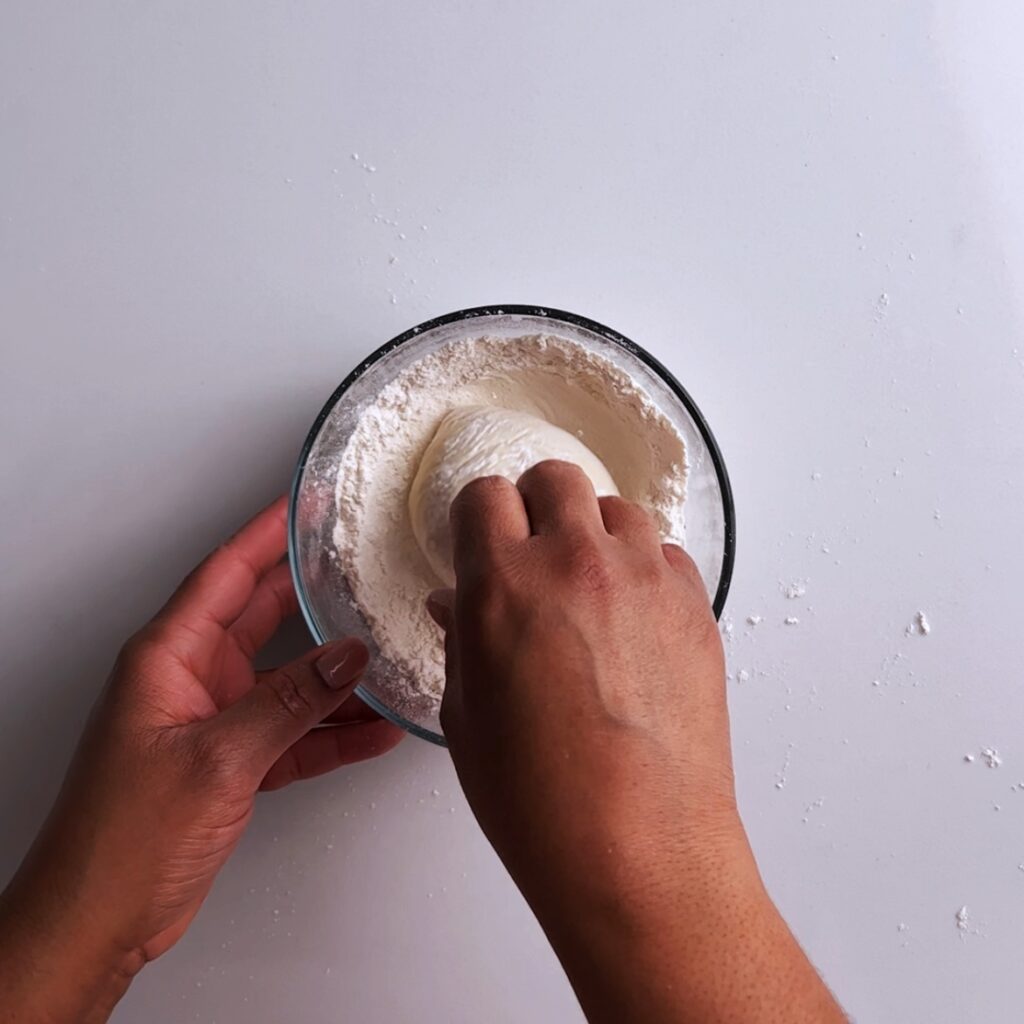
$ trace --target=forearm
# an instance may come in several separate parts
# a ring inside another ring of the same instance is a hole
[[[131,958],[100,942],[88,922],[80,921],[71,907],[62,908],[43,880],[21,876],[0,896],[0,1024],[104,1024],[126,991],[138,966]]]
[[[594,900],[592,893],[550,901],[534,907],[571,981],[590,1024],[723,1024],[841,1024],[847,1019],[803,953],[765,891],[744,838],[741,846],[718,852],[709,849],[707,858],[668,870],[655,866],[631,886],[618,885],[624,896]]]

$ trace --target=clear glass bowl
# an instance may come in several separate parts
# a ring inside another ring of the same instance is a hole
[[[571,313],[545,308],[514,305],[462,310],[442,316],[408,330],[370,355],[338,386],[314,422],[303,447],[293,481],[289,513],[289,556],[299,603],[310,630],[318,644],[353,634],[366,642],[374,656],[357,693],[369,706],[415,735],[444,746],[435,708],[425,698],[422,706],[404,700],[398,705],[388,685],[389,665],[381,657],[335,556],[332,536],[335,519],[336,475],[340,458],[364,406],[408,365],[455,339],[485,335],[507,337],[544,332],[559,335],[596,350],[638,379],[662,412],[677,427],[686,442],[688,461],[686,512],[686,547],[701,572],[717,617],[722,612],[730,584],[735,552],[734,506],[728,477],[718,445],[696,404],[670,372],[640,346],[603,325]]]

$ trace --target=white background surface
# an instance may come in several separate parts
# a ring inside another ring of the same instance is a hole
[[[622,330],[663,359],[695,395],[717,433],[733,476],[740,525],[730,662],[751,679],[730,684],[741,802],[768,884],[811,956],[860,1022],[1019,1021],[1024,1000],[1024,787],[1024,631],[1021,624],[1024,232],[1024,94],[1019,49],[1024,17],[1010,1],[819,3],[370,2],[61,3],[9,0],[0,16],[0,286],[2,461],[0,872],[11,872],[55,791],[74,737],[117,647],[210,545],[286,485],[305,432],[326,395],[363,354],[411,324],[460,306],[519,301],[570,308]],[[410,740],[388,759],[260,800],[256,821],[185,942],[141,976],[114,1019],[126,1022],[573,1022],[579,1011],[540,933],[476,829],[443,752]],[[1005,758],[1000,769],[963,761],[987,745]],[[932,621],[930,636],[903,634],[918,608]],[[805,578],[806,597],[787,601],[781,585]],[[958,932],[953,915],[966,904],[972,931]]]

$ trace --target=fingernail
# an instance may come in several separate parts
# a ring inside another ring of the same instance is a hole
[[[365,669],[369,658],[368,651],[362,642],[352,637],[329,647],[316,661],[316,669],[328,687],[334,690],[339,690],[353,683]]]

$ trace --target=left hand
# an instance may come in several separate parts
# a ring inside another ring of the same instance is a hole
[[[279,562],[286,548],[286,503],[279,499],[205,560],[184,582],[161,612],[125,645],[90,720],[50,819],[0,903],[0,1021],[103,1021],[140,966],[169,949],[183,935],[252,816],[255,794],[383,753],[397,744],[403,733],[363,705],[352,693],[369,659],[364,644],[352,638],[318,648],[281,669],[257,673],[251,659],[297,606],[288,566]]]

